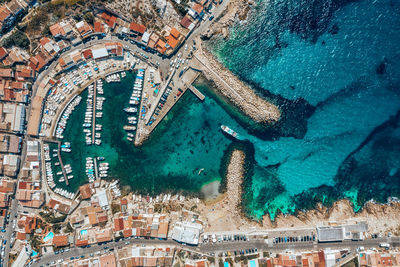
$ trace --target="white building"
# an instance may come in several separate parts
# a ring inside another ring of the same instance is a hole
[[[185,222],[177,222],[174,227],[172,231],[172,239],[173,239],[178,242],[193,245],[198,245],[199,241],[200,234],[202,230],[202,225],[197,223]]]

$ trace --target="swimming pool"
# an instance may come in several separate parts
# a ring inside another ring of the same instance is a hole
[[[53,232],[49,232],[43,239],[43,242],[46,242],[52,239],[53,239],[54,235],[54,233]]]
[[[250,262],[249,260],[250,267],[256,267],[256,263],[255,260],[251,260]]]
[[[80,233],[82,235],[87,235],[88,233],[88,231],[86,230],[81,230]]]

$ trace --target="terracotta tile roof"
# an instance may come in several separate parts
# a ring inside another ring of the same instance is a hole
[[[0,77],[7,78],[12,78],[13,76],[13,74],[12,69],[8,68],[10,69],[0,69]]]
[[[84,185],[79,187],[79,190],[81,194],[81,198],[84,199],[90,199],[92,195],[91,185],[90,184],[86,184]],[[85,58],[87,58],[88,54],[92,55],[92,53],[90,49],[83,51],[83,54]]]
[[[138,24],[134,22],[131,22],[130,26],[130,30],[134,31],[135,32],[141,33],[142,34],[146,31],[146,27],[144,25]]]
[[[7,18],[7,17],[11,15],[11,13],[9,9],[7,7],[3,6],[1,7],[0,8],[0,22],[3,23],[4,23],[4,22]]]
[[[8,53],[6,49],[2,47],[0,47],[0,59],[2,59],[6,56],[7,56]]]
[[[115,218],[114,221],[114,229],[115,231],[119,231],[124,229],[124,225],[123,218]]]
[[[26,240],[26,234],[25,233],[17,232],[16,239],[21,240]]]
[[[192,9],[199,14],[203,11],[204,7],[201,5],[197,3],[194,4]]]
[[[165,47],[166,43],[160,39],[159,39],[157,43],[156,44],[157,51],[161,53],[162,54],[164,54],[167,48]]]
[[[68,236],[66,235],[57,235],[53,237],[53,244],[54,246],[59,247],[68,246],[69,244],[68,240]]]
[[[128,237],[132,236],[132,229],[126,229],[128,230],[123,230],[123,234],[125,238]]]
[[[55,37],[60,35],[61,36],[65,35],[65,31],[64,31],[63,27],[60,26],[59,23],[57,23],[49,27],[49,29],[53,36]]]
[[[104,33],[105,31],[105,29],[103,23],[101,21],[97,21],[95,22],[94,23],[94,32],[99,33]]]
[[[109,27],[113,29],[116,25],[116,20],[118,19],[114,16],[112,16],[104,12],[100,15],[100,19],[101,17],[106,23]]]
[[[172,28],[170,32],[170,33],[174,38],[178,39],[180,35],[180,33],[176,28]]]
[[[77,240],[75,243],[76,246],[87,246],[89,244],[88,240]]]
[[[167,43],[172,49],[175,49],[179,43],[179,41],[170,34],[170,35],[166,37]]]
[[[99,259],[100,263],[100,267],[116,267],[116,260],[114,254],[108,254],[110,255],[105,255],[100,257]]]

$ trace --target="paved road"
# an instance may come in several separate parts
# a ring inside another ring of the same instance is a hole
[[[361,246],[367,248],[379,246],[380,243],[387,242],[393,246],[400,246],[400,237],[395,237],[393,238],[388,238],[368,239],[361,241],[354,241],[332,242],[327,243],[305,242],[280,243],[271,245],[267,243],[263,240],[255,240],[247,242],[246,241],[236,242],[211,243],[205,244],[201,246],[201,251],[204,253],[216,252],[225,251],[233,251],[237,250],[244,249],[256,248],[268,251],[279,252],[290,250],[296,251],[299,250],[316,250],[329,248],[334,249],[348,248],[353,250]]]
[[[246,250],[247,249],[256,248],[260,251],[281,252],[289,250],[290,251],[304,251],[326,249],[328,248],[333,249],[350,249],[354,251],[358,247],[363,246],[367,249],[373,247],[378,247],[380,243],[387,242],[393,246],[400,246],[400,237],[395,237],[391,238],[387,238],[369,239],[361,241],[349,241],[326,243],[300,242],[293,243],[273,244],[272,248],[262,239],[247,241],[238,241],[203,244],[197,247],[188,246],[184,246],[171,240],[155,240],[131,239],[128,243],[148,246],[151,245],[164,245],[177,246],[204,254],[211,253],[216,253],[230,251],[237,251],[242,249]],[[92,253],[100,252],[104,252],[104,247],[112,248],[116,248],[119,246],[125,246],[126,239],[118,242],[114,242],[104,245],[94,245],[88,248],[74,248],[67,252],[62,253],[56,255],[52,253],[44,256],[36,263],[31,266],[40,266],[61,259],[70,259],[73,255],[74,257],[84,255],[88,256]]]
[[[122,240],[118,242],[111,242],[107,244],[103,245],[93,245],[87,248],[78,248],[80,247],[70,249],[70,251],[62,253],[57,254],[51,253],[47,255],[42,256],[42,259],[31,266],[37,266],[45,265],[48,263],[62,259],[70,259],[70,257],[73,257],[85,255],[87,256],[91,254],[91,253],[95,253],[99,251],[104,253],[104,247],[112,248],[116,248],[119,246],[125,246],[127,241],[128,240]],[[132,239],[128,242],[131,244],[137,244],[149,246],[152,245],[167,245],[171,246],[173,245],[177,245],[177,243],[171,240],[152,240],[136,239]]]
[[[6,226],[5,240],[7,240],[7,242],[5,246],[5,249],[4,266],[8,266],[10,247],[11,238],[14,231],[13,222],[15,220],[16,220],[18,210],[18,201],[14,199],[14,195],[11,201],[11,205],[9,209],[9,213],[10,215],[7,227]],[[26,157],[27,147],[27,136],[25,135],[22,141],[21,154],[21,158],[20,165],[19,169],[21,170],[23,166]],[[19,178],[20,176],[18,175],[16,183],[18,184]]]

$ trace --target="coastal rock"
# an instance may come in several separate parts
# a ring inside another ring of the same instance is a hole
[[[215,20],[210,28],[210,33],[207,34],[208,39],[215,35],[221,34],[223,38],[229,38],[229,28],[233,25],[235,21],[246,21],[248,14],[253,6],[256,4],[254,0],[231,0],[224,14]]]

